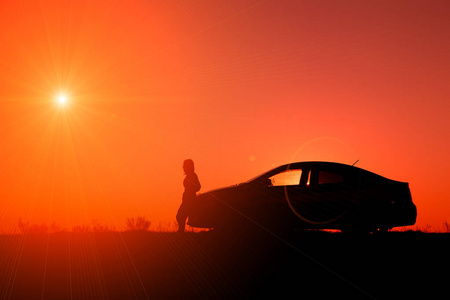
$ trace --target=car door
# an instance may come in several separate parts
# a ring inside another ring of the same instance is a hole
[[[312,177],[311,176],[312,172],[310,168],[306,169],[303,169],[301,180],[299,184],[294,186],[287,186],[285,189],[285,200],[288,205],[290,212],[290,216],[295,219],[294,223],[296,227],[307,228],[315,228],[320,218],[318,217],[320,209],[318,206],[316,191],[311,184]]]
[[[335,170],[319,169],[311,169],[308,175],[308,179],[303,196],[304,197],[298,205],[299,210],[303,210],[305,218],[306,218],[313,223],[324,225],[329,224],[341,218],[350,208],[354,199],[354,190],[345,182],[345,174],[342,174]]]
[[[291,169],[287,170],[283,170],[267,178],[267,184],[261,192],[257,199],[254,199],[252,216],[257,222],[263,226],[271,228],[277,228],[286,227],[293,215],[286,199],[286,193],[291,193],[293,198],[298,196],[293,194],[298,191],[292,188],[299,186],[302,176],[302,169]]]

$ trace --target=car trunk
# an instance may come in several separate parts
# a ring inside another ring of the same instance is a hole
[[[409,184],[404,182],[394,182],[390,190],[391,208],[391,222],[392,226],[401,226],[414,225],[416,221],[417,214],[417,210],[412,200],[412,196],[410,191]]]

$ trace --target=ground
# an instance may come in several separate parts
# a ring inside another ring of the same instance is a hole
[[[185,298],[189,299],[218,298],[230,299],[293,296],[312,298],[334,297],[338,296],[361,299],[379,298],[383,299],[425,296],[430,299],[444,294],[450,262],[448,255],[450,233],[397,232],[361,237],[351,237],[338,233],[307,231],[277,235],[266,232],[227,233],[210,231],[184,234],[145,232],[62,233],[0,236],[0,299],[172,299]]]

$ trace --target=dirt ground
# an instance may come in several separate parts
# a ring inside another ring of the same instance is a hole
[[[338,233],[307,231],[285,234],[274,234],[269,232],[235,233],[218,232],[184,233],[186,234],[145,232],[64,233],[0,236],[0,299],[237,299],[257,299],[270,297],[285,298],[320,298],[341,296],[347,298],[368,299],[372,298],[381,299],[418,297],[437,298],[447,294],[448,275],[450,266],[449,252],[450,234],[442,233],[398,232],[360,237],[351,237]]]

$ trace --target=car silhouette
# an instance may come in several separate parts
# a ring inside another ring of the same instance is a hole
[[[280,166],[239,185],[214,190],[198,195],[188,222],[191,227],[216,229],[221,230],[256,226],[271,230],[314,229],[338,229],[344,232],[359,233],[386,231],[394,227],[412,225],[416,222],[417,211],[412,199],[408,183],[391,180],[358,167],[333,162],[299,162]]]

